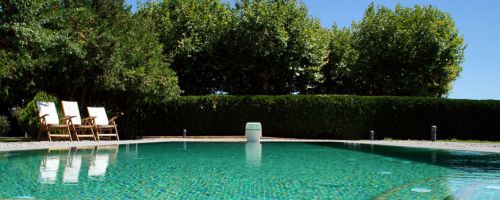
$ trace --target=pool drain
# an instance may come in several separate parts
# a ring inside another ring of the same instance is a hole
[[[499,190],[500,190],[500,185],[489,185],[485,187],[488,189]]]
[[[411,191],[413,192],[422,193],[426,193],[431,192],[431,190],[427,188],[412,188]]]

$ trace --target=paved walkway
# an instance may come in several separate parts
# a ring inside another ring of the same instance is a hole
[[[0,151],[28,150],[54,148],[59,148],[83,146],[108,145],[115,144],[155,143],[160,142],[230,142],[246,142],[246,138],[238,136],[231,136],[229,137],[187,137],[189,138],[173,137],[149,138],[134,140],[110,141],[99,141],[101,142],[87,141],[76,142],[62,141],[50,142],[46,141],[36,142],[0,142]],[[480,143],[458,142],[435,142],[425,141],[403,140],[380,140],[376,141],[362,140],[326,140],[304,139],[282,138],[273,138],[265,137],[260,141],[265,142],[329,142],[348,143],[367,144],[393,146],[411,147],[420,148],[430,148],[456,150],[461,150],[483,152],[487,152],[500,153],[500,143]]]

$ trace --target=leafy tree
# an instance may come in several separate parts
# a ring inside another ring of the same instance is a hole
[[[47,1],[35,0],[31,1],[25,0],[6,0],[0,2],[0,95],[1,101],[8,102],[19,102],[19,99],[25,98],[33,94],[37,87],[34,81],[37,71],[44,67],[50,58],[47,54],[47,50],[59,42],[55,34],[49,30],[44,28],[44,19],[50,18],[51,13],[49,12],[50,6],[56,1]]]
[[[229,24],[232,19],[228,3],[222,3],[218,0],[164,0],[160,3],[150,2],[146,4],[138,11],[138,15],[147,20],[151,20],[154,22],[153,31],[157,32],[159,36],[159,41],[163,44],[165,57],[172,61],[172,67],[177,73],[179,77],[179,85],[187,95],[210,94],[219,89],[223,79],[223,72],[221,67],[220,60],[228,59],[220,45],[222,41],[226,40],[225,35]]]
[[[330,82],[325,82],[330,92],[366,95],[424,96],[444,96],[451,90],[453,81],[457,78],[460,73],[464,55],[464,39],[458,32],[452,19],[449,15],[431,6],[408,8],[397,5],[394,11],[385,7],[375,8],[373,4],[366,10],[364,18],[352,27],[349,44],[355,52],[357,58],[347,64],[340,59],[336,59],[336,54],[343,54],[344,50],[331,49],[338,52],[331,53],[330,62],[324,71],[331,80],[341,80],[337,85],[332,87]]]
[[[236,1],[233,7],[226,3],[222,3],[218,0],[165,0],[159,3],[148,3],[137,13],[156,22],[153,30],[159,34],[160,41],[164,46],[166,57],[172,59],[172,68],[178,73],[180,85],[186,94],[208,94],[220,91],[226,91],[232,94],[285,94],[295,91],[306,92],[316,84],[315,80],[319,79],[319,69],[326,55],[327,44],[323,42],[328,38],[327,31],[321,28],[319,21],[309,16],[306,7],[294,0],[286,1],[262,0],[249,1],[249,0]]]
[[[329,46],[328,60],[326,64],[320,69],[323,76],[323,81],[320,88],[318,88],[319,93],[349,94],[353,88],[355,78],[351,72],[353,65],[358,61],[358,51],[353,49],[352,38],[352,34],[350,29],[346,28],[339,29],[335,24],[331,31]]]
[[[163,56],[162,45],[158,43],[157,36],[146,28],[153,23],[132,15],[124,5],[123,1],[102,1],[98,0],[88,1],[41,1],[11,0],[0,3],[1,10],[0,41],[1,68],[0,79],[4,101],[13,101],[17,98],[31,98],[38,90],[49,91],[61,99],[76,100],[80,101],[84,104],[100,104],[108,102],[119,102],[123,105],[134,103],[154,103],[163,101],[180,93],[175,73],[169,67]]]
[[[224,61],[225,73],[227,73],[223,90],[227,91],[231,94],[285,94],[296,91],[306,93],[314,86],[315,80],[319,79],[319,70],[327,53],[327,45],[324,41],[328,39],[328,34],[320,25],[319,21],[310,16],[305,5],[294,0],[286,1],[262,0],[241,0],[236,3],[233,12],[236,18],[225,40],[225,44],[227,55]]]

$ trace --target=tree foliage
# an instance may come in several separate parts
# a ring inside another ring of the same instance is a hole
[[[59,98],[67,100],[78,100],[85,104],[112,102],[120,102],[124,104],[137,103],[147,103],[163,101],[180,93],[175,72],[171,70],[162,53],[162,45],[158,43],[156,35],[145,28],[152,24],[148,21],[131,14],[122,1],[72,1],[10,0],[1,2],[0,46],[1,64],[0,77],[1,91],[4,101],[17,101],[22,98],[29,99],[38,91],[49,91]]]
[[[285,1],[263,0],[243,0],[236,3],[233,13],[236,19],[231,28],[225,41],[225,47],[229,48],[227,57],[224,61],[227,75],[226,83],[223,89],[232,94],[285,94],[297,91],[305,93],[314,86],[315,81],[319,78],[319,70],[327,54],[327,46],[324,42],[328,37],[327,31],[321,28],[319,20],[312,18],[304,4],[298,4],[296,0]]]
[[[452,87],[452,83],[458,76],[462,68],[460,66],[463,61],[464,39],[458,32],[453,21],[449,15],[432,6],[408,8],[397,5],[394,11],[385,7],[376,8],[373,4],[365,11],[365,15],[360,22],[353,24],[351,30],[339,30],[334,27],[330,49],[329,62],[323,70],[326,79],[323,86],[330,93],[370,95],[423,96],[432,96],[439,97],[448,94]]]
[[[236,0],[232,3],[220,0],[174,0],[152,1],[144,4],[133,14],[122,0],[1,0],[0,5],[0,94],[1,114],[6,113],[7,109],[24,101],[32,103],[25,108],[25,118],[33,117],[33,99],[38,92],[45,91],[60,100],[77,100],[82,105],[107,105],[110,110],[131,111],[137,118],[146,115],[138,108],[144,105],[154,107],[180,95],[184,89],[184,95],[199,95],[227,92],[234,95],[257,94],[321,93],[369,95],[424,96],[442,97],[448,94],[460,72],[464,56],[464,41],[450,16],[432,6],[407,8],[399,5],[394,9],[370,5],[360,21],[347,28],[334,27],[330,29],[322,28],[319,20],[310,15],[306,6],[296,0]],[[31,130],[34,123],[23,123]]]
[[[252,1],[246,0],[236,1],[234,6],[215,0],[165,0],[159,3],[148,3],[138,12],[155,21],[155,31],[160,34],[160,42],[164,45],[166,57],[172,59],[172,66],[179,75],[180,85],[186,94],[209,94],[218,91],[226,91],[232,94],[284,94],[296,91],[306,92],[315,82],[318,77],[320,67],[326,56],[327,45],[323,42],[327,40],[328,34],[320,25],[319,21],[310,16],[305,5],[299,4],[294,0],[287,1],[259,0]]]
[[[186,94],[209,94],[219,89],[223,81],[222,70],[220,61],[227,58],[220,46],[222,41],[227,39],[224,37],[231,19],[232,20],[229,8],[229,4],[220,2],[219,0],[165,0],[161,2],[150,2],[146,4],[138,11],[138,15],[144,19],[153,21],[153,30],[159,34],[159,42],[163,44],[165,57],[172,62],[172,67],[177,73],[179,77],[179,84]]]

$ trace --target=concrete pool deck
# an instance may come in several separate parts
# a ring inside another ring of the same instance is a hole
[[[185,138],[179,137],[147,137],[143,139],[133,140],[111,141],[101,141],[97,142],[91,141],[84,141],[76,142],[62,141],[50,142],[46,141],[36,142],[0,142],[0,152],[8,151],[29,150],[41,149],[74,147],[85,146],[105,145],[124,144],[149,143],[168,142],[246,142],[246,138],[242,136],[208,136],[206,137],[189,137]],[[454,150],[458,150],[495,153],[500,153],[500,143],[474,142],[458,142],[440,141],[434,142],[428,141],[406,140],[377,140],[373,141],[367,140],[333,140],[311,139],[278,138],[267,137],[263,137],[261,142],[330,142],[354,144],[366,144],[390,146],[421,148],[428,148]]]

